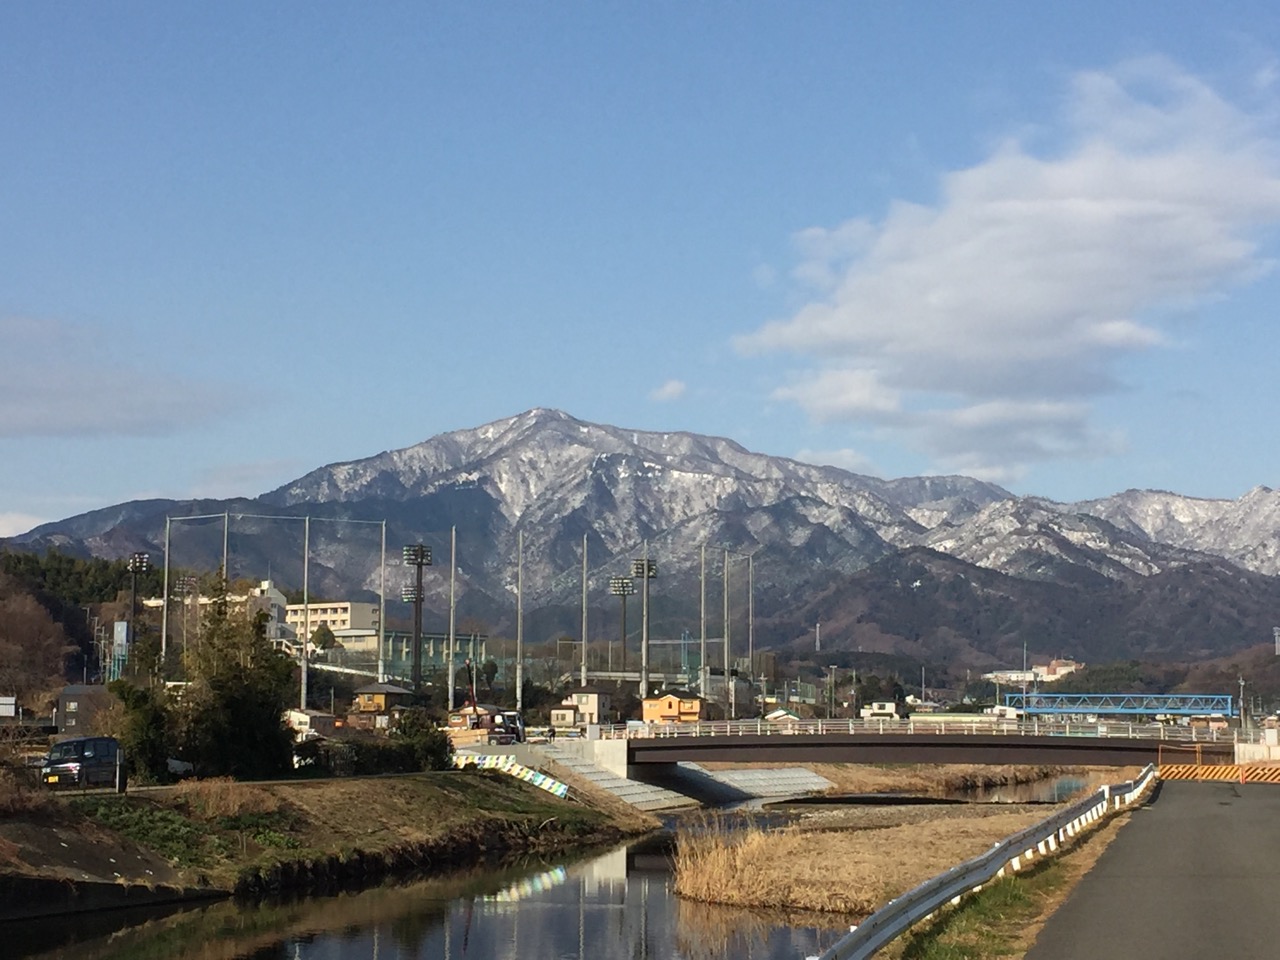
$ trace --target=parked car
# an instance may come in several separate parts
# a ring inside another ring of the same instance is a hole
[[[55,787],[117,786],[117,767],[123,760],[121,747],[115,737],[79,737],[61,741],[53,745],[41,770],[41,783]]]

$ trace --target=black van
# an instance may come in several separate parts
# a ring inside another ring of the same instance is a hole
[[[117,786],[117,765],[123,763],[122,751],[118,742],[114,737],[81,737],[61,741],[53,746],[41,769],[41,779],[44,784],[57,787]]]

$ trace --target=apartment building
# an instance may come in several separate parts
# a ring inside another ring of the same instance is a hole
[[[336,632],[342,630],[368,630],[377,631],[379,624],[379,606],[374,603],[343,601],[324,601],[307,604],[289,604],[286,609],[286,623],[297,635],[301,635],[308,626],[312,635],[321,624]]]

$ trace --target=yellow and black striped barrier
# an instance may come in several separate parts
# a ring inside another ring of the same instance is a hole
[[[1280,783],[1280,767],[1227,764],[1216,765],[1208,764],[1161,764],[1158,769],[1158,777],[1163,780],[1181,780],[1214,781],[1245,783]]]

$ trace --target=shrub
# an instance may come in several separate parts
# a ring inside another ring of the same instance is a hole
[[[180,800],[193,815],[203,820],[210,821],[227,817],[275,813],[281,808],[281,801],[273,794],[262,788],[238,782],[230,778],[212,778],[203,780],[185,780],[176,786],[175,791]]]

